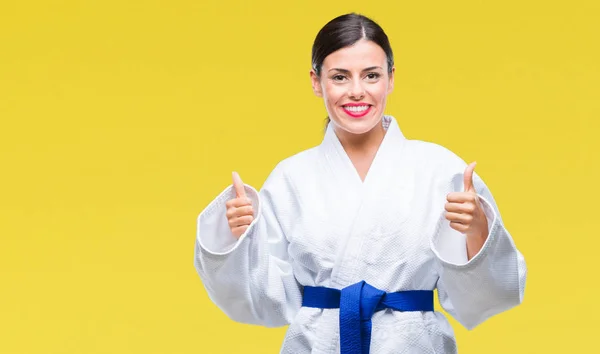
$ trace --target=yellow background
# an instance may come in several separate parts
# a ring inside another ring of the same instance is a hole
[[[436,2],[367,1],[2,1],[0,14],[0,353],[277,353],[286,329],[269,329],[234,323],[210,302],[192,264],[196,217],[208,202],[230,183],[231,170],[238,170],[245,182],[259,188],[277,161],[321,142],[325,113],[323,104],[311,91],[309,77],[311,44],[318,30],[333,17],[354,10],[378,20],[391,38],[397,65],[396,89],[390,98],[387,113],[396,116],[408,138],[433,141],[449,148],[468,161],[478,160],[477,170],[493,191],[507,225],[529,265],[529,275],[524,304],[468,332],[453,321],[461,353],[561,353],[596,352],[600,327],[598,303],[598,159],[600,54],[598,45],[600,5],[597,1],[440,1]]]

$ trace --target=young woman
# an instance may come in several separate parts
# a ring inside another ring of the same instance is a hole
[[[276,165],[259,192],[233,175],[233,182],[199,214],[195,254],[195,267],[213,302],[235,321],[272,327],[289,325],[281,353],[453,353],[457,351],[453,330],[445,317],[434,309],[434,288],[438,291],[441,306],[466,328],[471,329],[485,320],[522,303],[526,276],[525,261],[503,224],[498,208],[488,188],[474,170],[475,164],[468,165],[448,149],[433,143],[405,138],[394,117],[384,114],[387,96],[392,92],[395,72],[392,50],[385,33],[374,21],[357,14],[347,14],[331,20],[317,35],[313,48],[313,67],[310,73],[315,95],[323,98],[329,118],[324,138],[320,145],[287,158]]]

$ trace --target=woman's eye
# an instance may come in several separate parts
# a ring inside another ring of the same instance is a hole
[[[342,75],[335,75],[333,78],[334,81],[340,81],[344,79],[344,76]]]
[[[377,73],[369,73],[367,76],[368,79],[376,79],[380,77],[381,76]]]

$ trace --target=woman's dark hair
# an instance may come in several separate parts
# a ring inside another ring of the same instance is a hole
[[[325,25],[318,33],[315,39],[312,49],[312,67],[318,77],[321,75],[321,70],[323,62],[328,55],[338,50],[352,45],[362,39],[370,40],[379,45],[386,54],[388,67],[388,72],[391,73],[394,63],[394,59],[393,54],[389,40],[383,29],[374,21],[363,15],[355,13],[350,13],[336,17]],[[327,123],[329,123],[329,117],[327,117]]]

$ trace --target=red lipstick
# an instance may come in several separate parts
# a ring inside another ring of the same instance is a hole
[[[369,113],[372,107],[372,105],[366,103],[358,102],[354,102],[352,103],[348,103],[343,105],[342,108],[345,113],[350,116],[354,118],[360,118],[364,116]],[[348,107],[367,107],[366,109],[362,110],[350,110],[346,108]]]

